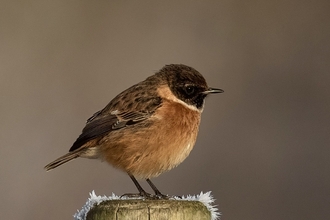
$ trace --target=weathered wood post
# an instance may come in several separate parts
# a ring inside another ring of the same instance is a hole
[[[211,220],[211,213],[203,203],[198,201],[170,200],[151,200],[133,199],[131,200],[110,200],[102,202],[98,205],[95,206],[88,212],[86,220],[125,220],[129,219],[148,220],[185,220],[189,219],[204,220]]]
[[[211,194],[211,192],[201,193],[199,195],[178,197],[172,197],[168,199],[152,199],[125,197],[120,197],[113,194],[110,196],[97,196],[93,191],[86,203],[74,216],[75,220],[136,220],[186,220],[190,219],[203,220],[215,220],[219,219],[220,214],[214,203],[214,199]]]

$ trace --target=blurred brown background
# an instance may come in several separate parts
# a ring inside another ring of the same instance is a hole
[[[72,219],[72,215],[84,204],[93,189],[99,195],[120,194],[137,191],[127,175],[99,161],[80,159],[64,165],[49,173],[43,171],[43,166],[67,152],[83,127],[86,119],[109,102],[116,94],[149,76],[166,64],[181,63],[193,66],[203,74],[211,86],[224,89],[225,93],[208,98],[204,112],[198,140],[194,149],[186,161],[178,167],[153,181],[165,193],[178,195],[197,194],[201,191],[212,191],[221,212],[223,220],[290,219],[327,219],[330,214],[330,147],[330,91],[330,1],[266,1],[262,0],[246,1],[97,1],[78,0],[66,1],[6,1],[1,1],[0,14],[0,89],[1,96],[0,151],[0,207],[1,219]]]

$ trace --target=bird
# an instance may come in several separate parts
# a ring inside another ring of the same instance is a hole
[[[48,171],[77,158],[99,159],[107,162],[114,167],[126,172],[132,180],[140,193],[123,194],[141,196],[147,198],[169,198],[160,192],[150,179],[158,176],[164,172],[172,169],[185,160],[195,145],[206,97],[210,94],[225,92],[221,89],[209,87],[205,79],[198,71],[191,67],[183,64],[170,64],[164,66],[158,71],[144,80],[130,87],[119,94],[108,103],[102,110],[98,111],[89,118],[80,135],[73,144],[68,153],[55,160],[44,167]],[[153,194],[147,193],[136,179],[145,179],[155,193]]]

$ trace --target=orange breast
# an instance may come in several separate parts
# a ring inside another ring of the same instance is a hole
[[[171,169],[179,164],[188,156],[194,145],[196,140],[200,119],[200,112],[192,110],[181,104],[173,101],[165,100],[161,107],[157,109],[153,116],[142,123],[132,127],[111,133],[100,141],[101,153],[106,161],[114,166],[123,170],[139,178],[149,178],[157,176],[163,172]]]

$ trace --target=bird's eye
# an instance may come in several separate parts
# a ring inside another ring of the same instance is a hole
[[[185,91],[187,95],[191,95],[195,93],[195,87],[193,86],[185,86]]]

